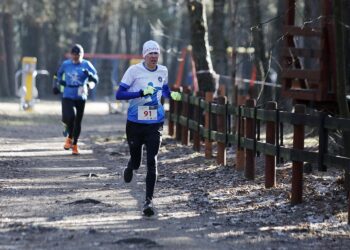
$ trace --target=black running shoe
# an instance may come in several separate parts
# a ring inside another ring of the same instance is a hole
[[[147,199],[146,200],[143,207],[143,214],[148,217],[153,216],[155,212],[154,211],[153,204],[151,200]]]
[[[125,183],[130,183],[132,179],[133,175],[133,169],[127,167],[127,168],[124,169],[123,175]]]

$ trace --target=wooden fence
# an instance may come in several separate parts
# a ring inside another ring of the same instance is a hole
[[[255,157],[257,153],[265,156],[265,188],[275,187],[276,181],[276,163],[282,158],[287,161],[292,161],[292,188],[291,205],[302,203],[303,163],[317,164],[319,171],[326,171],[328,167],[339,167],[345,169],[345,182],[346,190],[349,191],[349,180],[350,158],[331,154],[328,150],[329,131],[335,130],[342,131],[350,130],[350,119],[337,118],[331,117],[322,111],[315,114],[306,114],[306,106],[298,104],[294,106],[294,112],[288,112],[278,109],[276,102],[268,102],[264,108],[256,106],[256,101],[252,99],[247,100],[245,105],[235,106],[228,104],[226,96],[220,96],[213,100],[213,94],[209,92],[205,93],[205,97],[194,96],[188,91],[183,91],[181,102],[170,101],[169,114],[169,135],[174,136],[185,145],[189,145],[189,138],[192,138],[194,151],[201,151],[201,140],[205,142],[204,156],[211,159],[213,150],[212,143],[217,141],[217,151],[216,158],[218,164],[226,165],[226,149],[228,145],[236,146],[236,157],[241,158],[236,161],[236,169],[244,171],[245,178],[254,180],[256,164]],[[304,149],[305,126],[318,129],[318,139],[319,143],[317,152],[312,152]],[[293,127],[293,147],[287,147],[283,144],[285,124]],[[260,127],[265,122],[266,134],[265,142],[260,142]],[[350,200],[348,196],[348,224],[350,224]],[[236,133],[232,132],[231,126],[234,121]]]

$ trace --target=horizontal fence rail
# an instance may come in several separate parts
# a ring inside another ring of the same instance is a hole
[[[254,115],[255,109],[241,106],[239,107],[235,107],[230,104],[222,105],[215,103],[210,104],[201,98],[196,96],[186,97],[188,94],[183,95],[184,102],[198,107],[204,112],[208,112],[211,105],[211,114],[226,115],[226,119],[230,119],[228,116],[238,116],[239,109],[241,109],[240,117],[245,118],[250,118],[266,122],[276,122],[294,125],[302,125],[317,128],[321,130],[333,130],[350,131],[350,119],[327,117],[324,118],[323,127],[320,127],[320,118],[323,114],[316,115],[291,113],[289,112],[277,110],[274,111],[262,109],[257,109]],[[185,116],[169,112],[169,119],[176,124],[183,126],[187,126],[192,131],[199,132],[200,136],[205,139],[209,138],[213,141],[220,142],[227,142],[231,144],[236,144],[240,140],[241,145],[240,146],[244,148],[252,149],[254,141],[243,136],[239,138],[234,134],[228,134],[218,131],[206,129],[204,124],[188,116]],[[263,153],[276,155],[277,147],[279,147],[281,157],[287,160],[297,160],[310,163],[318,163],[318,158],[319,152],[312,152],[296,150],[280,146],[271,145],[266,143],[257,142],[257,151]],[[325,161],[323,164],[334,167],[340,167],[345,169],[350,168],[350,158],[337,155],[336,156],[326,154],[323,156]],[[279,116],[279,120],[277,120],[277,116]]]
[[[186,89],[182,94],[182,101],[176,102],[171,100],[168,114],[169,122],[169,135],[174,136],[185,145],[189,144],[189,139],[192,138],[194,150],[200,151],[202,141],[204,141],[205,158],[212,158],[213,152],[212,142],[217,142],[217,164],[226,165],[226,147],[231,146],[236,146],[236,170],[244,170],[246,178],[254,180],[255,176],[255,155],[265,154],[265,184],[266,188],[275,186],[275,168],[282,158],[285,161],[292,161],[292,191],[291,204],[297,204],[302,202],[302,172],[304,162],[317,165],[319,171],[326,171],[328,167],[344,168],[346,175],[349,175],[350,167],[350,158],[343,156],[331,154],[328,150],[328,144],[329,131],[350,131],[350,119],[330,117],[326,113],[320,112],[312,114],[306,114],[304,105],[297,104],[294,108],[295,112],[290,112],[279,110],[276,102],[268,102],[265,108],[257,107],[255,100],[249,98],[244,105],[235,106],[227,103],[227,97],[221,96],[214,98],[212,93],[208,92],[200,96],[195,96]],[[311,151],[304,149],[305,127],[318,129],[318,146],[317,151]],[[293,127],[293,145],[289,147],[284,145],[284,132],[286,125]],[[265,142],[260,141],[261,124],[266,124],[266,135]],[[350,198],[349,200],[348,222],[350,225]],[[348,192],[350,183],[344,184]]]

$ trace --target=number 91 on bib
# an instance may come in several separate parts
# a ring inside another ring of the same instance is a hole
[[[157,106],[138,106],[138,120],[157,120]]]

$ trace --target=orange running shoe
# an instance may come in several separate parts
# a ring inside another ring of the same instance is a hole
[[[65,142],[64,147],[65,150],[69,150],[72,146],[72,139],[68,137],[67,137]]]
[[[73,145],[72,148],[72,154],[75,155],[79,155],[78,145]]]

